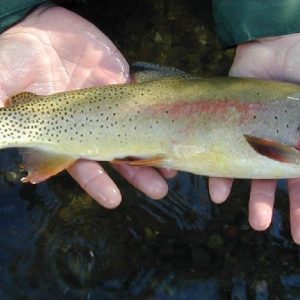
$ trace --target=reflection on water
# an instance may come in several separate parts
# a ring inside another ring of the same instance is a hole
[[[0,239],[0,260],[1,264],[0,281],[0,299],[28,299],[32,300],[79,299],[261,299],[299,299],[300,293],[299,248],[291,242],[287,215],[287,196],[283,189],[277,192],[277,206],[274,217],[275,221],[268,232],[263,233],[253,232],[247,224],[247,198],[249,190],[249,182],[241,181],[235,185],[231,198],[226,204],[214,205],[209,202],[205,179],[187,174],[181,174],[170,182],[170,193],[163,201],[154,201],[146,198],[126,185],[119,177],[115,178],[124,188],[125,199],[119,209],[109,211],[100,207],[78,188],[66,174],[37,186],[19,184],[2,176],[0,180],[0,222],[1,226]],[[2,151],[0,155],[0,166],[2,174],[18,169],[18,157],[14,151]],[[17,172],[13,177],[18,178]]]

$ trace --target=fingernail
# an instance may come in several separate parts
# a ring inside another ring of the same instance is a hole
[[[166,182],[164,180],[160,179],[152,178],[151,182],[150,179],[148,183],[145,187],[144,185],[143,191],[146,195],[154,199],[160,199],[167,195],[168,191],[168,186]],[[144,180],[141,175],[141,177],[138,180],[142,182],[138,183],[140,186],[144,181]]]
[[[110,186],[111,185],[103,186],[98,186],[96,185],[91,188],[93,189],[89,191],[96,200],[98,202],[103,206],[107,208],[113,208],[117,207],[120,203],[122,198],[120,193],[118,189]]]
[[[209,190],[210,196],[213,202],[217,203],[221,203],[225,201],[228,195],[228,185],[223,182],[222,180],[215,182],[212,184],[210,184]]]
[[[299,246],[300,244],[300,224],[296,226],[292,224],[292,235],[294,242],[298,244]]]
[[[260,210],[255,212],[251,219],[249,221],[250,224],[253,229],[260,231],[266,230],[270,225],[271,221],[271,217],[270,214],[269,209],[262,209],[260,206]]]
[[[297,232],[293,233],[293,239],[296,244],[300,245],[300,228],[297,228],[295,231]]]

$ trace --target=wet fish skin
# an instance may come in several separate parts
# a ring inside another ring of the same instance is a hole
[[[299,147],[300,118],[300,87],[294,84],[270,81],[240,78],[220,77],[218,78],[167,78],[129,84],[105,86],[65,92],[45,96],[41,96],[30,93],[21,93],[10,99],[11,105],[0,110],[0,148],[15,147],[25,148],[24,155],[24,164],[29,173],[25,181],[36,183],[46,179],[67,167],[80,158],[105,161],[119,160],[129,157],[138,157],[142,159],[141,164],[172,168],[202,175],[245,178],[283,178],[300,176],[300,159],[289,160],[289,150],[285,162],[258,151],[244,136],[252,136],[277,142],[293,149]],[[295,158],[299,157],[292,152]]]

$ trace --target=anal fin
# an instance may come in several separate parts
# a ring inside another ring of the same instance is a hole
[[[278,142],[274,140],[261,138],[249,135],[244,135],[247,141],[256,152],[269,158],[280,162],[289,163],[299,164],[300,162],[300,151],[299,151],[293,147],[283,143]]]
[[[22,182],[29,182],[33,184],[39,183],[60,172],[72,165],[77,159],[75,157],[62,154],[53,153],[47,151],[34,148],[22,148],[20,151],[22,155],[23,159],[23,165],[24,169],[28,172],[27,176],[21,179]]]

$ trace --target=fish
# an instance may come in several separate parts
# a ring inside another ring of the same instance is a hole
[[[134,68],[133,83],[128,83],[94,87],[45,95],[23,92],[9,98],[7,106],[0,109],[0,148],[19,147],[23,157],[23,165],[28,175],[21,180],[24,182],[39,183],[71,166],[76,160],[85,159],[137,166],[148,166],[169,168],[206,176],[267,179],[300,177],[300,86],[293,83],[248,78],[228,77],[194,77],[176,69],[144,63],[137,63]]]

